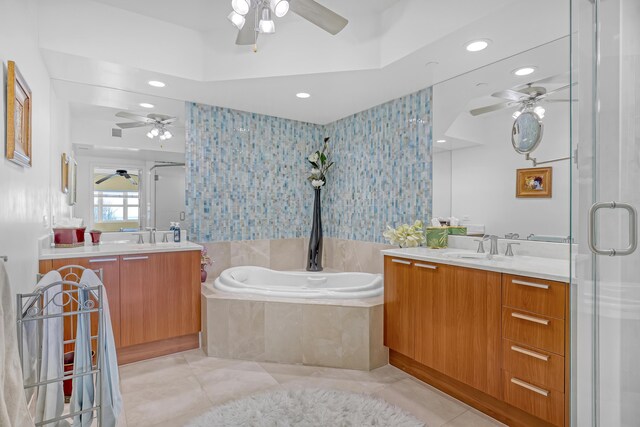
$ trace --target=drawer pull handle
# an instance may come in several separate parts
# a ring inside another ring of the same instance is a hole
[[[511,378],[511,382],[517,385],[532,391],[546,397],[548,397],[549,393],[551,393],[547,390],[545,390],[523,381],[516,378]]]
[[[547,289],[547,291],[550,287],[549,285],[536,283],[529,282],[517,280],[513,279],[512,282],[514,284],[525,286],[542,289]]]
[[[435,270],[437,269],[437,266],[425,264],[417,263],[416,262],[415,266],[421,268],[425,268]]]
[[[549,356],[542,354],[526,349],[516,346],[511,345],[511,350],[542,360],[545,361],[545,362],[549,360]]]
[[[544,325],[547,325],[551,322],[548,320],[539,318],[519,313],[513,312],[511,314],[512,317]]]
[[[397,259],[392,259],[392,262],[407,265],[411,265],[411,262],[403,260]]]
[[[123,261],[138,260],[144,260],[150,258],[147,256],[137,256],[135,257],[123,257]]]
[[[92,263],[109,262],[113,262],[117,261],[117,258],[98,258],[94,259],[90,259],[89,262]]]

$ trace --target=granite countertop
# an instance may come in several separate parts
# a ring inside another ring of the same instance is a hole
[[[469,254],[474,257],[475,251],[454,248],[444,249],[432,249],[420,247],[416,248],[403,248],[382,250],[383,255],[392,256],[421,261],[425,261],[450,265],[524,276],[568,283],[570,279],[570,268],[571,264],[568,259],[559,259],[517,255],[513,257],[507,257],[503,255],[496,255],[489,259],[462,258],[452,257],[446,254]]]
[[[120,243],[104,242],[98,245],[89,245],[73,248],[41,248],[39,256],[39,260],[61,259],[66,258],[87,257],[125,255],[148,253],[172,252],[201,250],[202,246],[188,241],[183,241],[178,243],[172,242],[166,243],[157,243],[153,244],[149,243],[140,244],[127,242],[128,243]]]

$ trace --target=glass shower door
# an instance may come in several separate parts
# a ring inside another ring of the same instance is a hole
[[[636,247],[638,235],[636,210],[640,208],[640,0],[572,0],[572,97],[576,102],[572,102],[572,142],[576,167],[572,180],[572,233],[577,243],[573,250],[574,262],[572,288],[572,426],[640,426],[640,251]]]

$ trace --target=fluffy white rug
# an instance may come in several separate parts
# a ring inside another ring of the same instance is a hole
[[[366,395],[333,390],[304,389],[300,390],[282,390],[253,395],[218,406],[188,423],[187,427],[224,427],[249,426],[255,427],[323,426],[377,426],[412,427],[425,426],[422,422],[398,408],[380,399]]]

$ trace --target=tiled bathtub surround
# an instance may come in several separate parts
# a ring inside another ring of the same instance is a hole
[[[214,265],[208,268],[208,282],[212,282],[227,268],[246,265],[266,267],[276,270],[300,270],[305,268],[308,244],[308,238],[293,239],[257,240],[222,242],[205,242],[201,244],[207,248],[209,254],[214,261]],[[387,244],[340,239],[324,237],[323,264],[325,270],[376,273],[380,275],[383,271],[383,260],[381,250],[395,247]]]
[[[327,185],[323,191],[323,223],[325,236],[353,240],[383,242],[382,232],[387,224],[394,225],[419,219],[428,220],[431,212],[432,149],[431,126],[431,107],[432,89],[428,88],[323,126],[193,103],[186,103],[187,220],[191,239],[201,242],[294,238],[306,238],[311,226],[312,189],[306,179],[309,172],[305,160],[309,152],[321,148],[323,136],[330,136],[330,151],[335,164],[328,176]]]
[[[202,347],[208,356],[236,359],[365,370],[369,370],[385,365],[388,360],[388,352],[383,343],[383,312],[382,297],[368,300],[339,301],[325,300],[314,301],[282,299],[278,300],[229,295],[212,290],[209,285],[204,285],[202,295]]]

